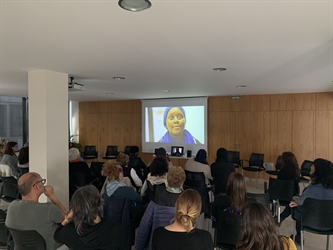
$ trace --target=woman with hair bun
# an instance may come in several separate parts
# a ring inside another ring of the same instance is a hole
[[[173,223],[165,227],[156,228],[153,234],[152,243],[154,250],[209,250],[213,250],[213,243],[211,235],[208,231],[198,229],[193,226],[201,212],[202,202],[199,194],[196,190],[190,189],[186,189],[179,197],[175,204],[176,212]]]

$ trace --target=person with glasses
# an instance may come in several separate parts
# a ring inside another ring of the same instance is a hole
[[[53,237],[54,233],[59,223],[61,223],[67,212],[66,208],[64,206],[59,200],[55,194],[52,186],[44,185],[47,179],[43,179],[38,173],[30,172],[21,176],[18,181],[18,190],[22,196],[22,200],[15,200],[8,206],[7,215],[5,223],[8,228],[18,230],[36,230],[44,239],[46,243],[46,248],[50,250],[56,249],[62,245],[54,241]],[[38,202],[39,198],[44,193],[52,202],[40,203]]]

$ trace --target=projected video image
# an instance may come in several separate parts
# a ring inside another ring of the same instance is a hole
[[[205,128],[204,113],[204,106],[176,106],[172,107],[145,107],[146,116],[145,114],[146,142],[172,143],[191,144],[199,144],[204,143]]]

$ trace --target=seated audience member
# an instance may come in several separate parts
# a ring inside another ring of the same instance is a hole
[[[23,174],[29,172],[29,147],[22,147],[20,151],[18,157],[18,166],[21,170],[22,175]]]
[[[5,147],[4,154],[1,160],[0,164],[4,164],[9,166],[12,170],[13,176],[19,177],[20,170],[18,166],[18,159],[15,153],[18,149],[18,145],[17,142],[8,142]]]
[[[313,164],[311,167],[310,175],[311,175],[310,185],[304,189],[300,197],[293,197],[293,201],[290,202],[289,207],[296,207],[294,215],[296,219],[296,231],[297,233],[295,237],[295,241],[300,244],[300,214],[302,211],[302,206],[306,198],[312,198],[320,200],[333,200],[333,163],[325,159],[318,158],[314,160]],[[325,230],[332,230],[332,228],[325,228],[327,229],[319,228]],[[293,238],[293,234],[289,237]]]
[[[22,197],[22,200],[15,200],[8,206],[6,221],[5,223],[8,228],[19,230],[36,230],[44,239],[46,243],[46,248],[49,250],[57,249],[61,244],[54,242],[53,236],[56,229],[63,219],[67,212],[65,208],[54,193],[53,187],[49,186],[44,186],[46,180],[44,179],[38,174],[34,172],[30,172],[21,176],[18,181],[18,189]],[[52,202],[42,203],[38,203],[39,196],[44,193]]]
[[[261,250],[296,250],[296,247],[293,241],[288,237],[279,235],[278,231],[273,218],[268,209],[261,204],[257,203],[247,203],[242,210],[242,232],[237,244],[236,247],[237,250],[254,250],[252,249]]]
[[[5,149],[6,141],[5,139],[1,139],[0,142],[0,163],[2,159],[2,158],[4,154]]]
[[[235,172],[235,167],[233,163],[228,162],[228,151],[224,148],[219,148],[217,151],[216,155],[217,155],[216,161],[212,164],[211,165],[211,173],[214,180],[215,186],[215,195],[222,193],[226,193],[226,187],[229,175],[233,172]]]
[[[122,167],[121,167],[119,162],[108,162],[103,165],[102,174],[102,175],[107,177],[106,184],[104,189],[104,193],[109,197],[111,196],[117,198],[126,198],[133,201],[134,202],[141,204],[143,201],[142,197],[137,193],[135,191],[132,187],[127,186],[123,181],[122,183],[123,174]]]
[[[146,195],[147,196],[149,200],[153,200],[154,202],[155,197],[155,193],[154,191],[156,187],[155,185],[165,184],[167,180],[168,164],[168,163],[165,157],[155,157],[150,166],[151,170],[151,171],[148,175],[146,180],[143,185],[141,189],[141,194],[142,196]]]
[[[117,158],[117,160],[121,165],[123,172],[123,176],[129,178],[131,182],[131,185],[137,189],[141,188],[142,184],[142,180],[139,177],[134,169],[129,167],[128,168],[129,156],[123,153],[120,153]]]
[[[26,142],[23,147],[29,147],[29,142]]]
[[[211,234],[207,231],[198,229],[194,227],[194,224],[198,218],[201,212],[202,203],[200,194],[196,190],[190,189],[186,189],[179,197],[176,203],[176,211],[173,224],[163,227],[159,227],[154,230],[152,240],[152,249],[157,250],[213,250],[213,243]]]
[[[133,168],[136,172],[137,176],[141,179],[142,183],[145,181],[146,177],[141,173],[145,173],[146,171],[147,166],[146,165],[138,155],[139,155],[139,147],[137,146],[132,146],[130,149],[130,154],[129,158],[128,167]]]
[[[174,207],[175,203],[179,196],[183,191],[183,184],[186,178],[184,170],[179,166],[172,166],[169,170],[167,174],[167,182],[166,184],[158,185],[156,186],[155,195],[155,203],[164,206],[169,206]]]
[[[214,201],[214,204],[212,208],[212,220],[214,223],[218,221],[218,210],[223,210],[232,213],[236,213],[240,214],[241,209],[245,205],[247,193],[245,181],[244,177],[240,173],[234,172],[229,175],[226,190],[226,194],[221,194],[217,195]]]
[[[170,169],[173,165],[171,161],[169,156],[167,155],[166,150],[162,147],[161,147],[156,150],[155,155],[154,157],[158,157],[158,156],[162,157],[166,157],[168,164],[168,169]],[[147,176],[149,172],[150,174],[150,167],[151,161],[148,165],[146,172],[146,176]]]
[[[211,185],[209,179],[213,178],[212,177],[211,174],[211,170],[206,160],[207,156],[207,152],[203,149],[200,149],[197,153],[195,158],[194,159],[192,158],[187,161],[185,165],[185,170],[191,171],[194,172],[203,172],[205,176],[206,180],[207,187],[210,187]]]
[[[69,170],[70,196],[76,191],[77,187],[85,186],[86,185],[90,183],[94,180],[94,175],[90,169],[86,162],[82,162],[80,159],[80,153],[78,149],[76,148],[73,148],[69,149]]]
[[[72,197],[70,207],[71,209],[69,213],[55,231],[54,236],[55,241],[66,245],[73,250],[86,250],[90,249],[109,250],[125,250],[125,236],[121,225],[113,223],[107,218],[103,218],[103,205],[101,197],[96,187],[90,185],[79,188]]]
[[[277,178],[277,179],[288,180],[294,180],[294,185],[295,191],[293,195],[298,197],[299,193],[300,169],[299,168],[297,160],[295,156],[292,152],[283,152],[282,157],[282,166],[278,173]],[[282,213],[281,213],[280,218],[280,222],[279,227],[283,220],[287,218],[291,213],[291,208],[287,205]],[[277,216],[275,218],[276,223],[278,223]],[[289,201],[284,201],[287,202]]]

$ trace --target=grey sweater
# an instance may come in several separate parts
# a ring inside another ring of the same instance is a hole
[[[7,165],[12,169],[13,175],[17,177],[20,172],[20,170],[18,166],[18,159],[16,155],[16,154],[11,155],[7,154],[4,154],[2,158],[0,163],[3,164]]]

